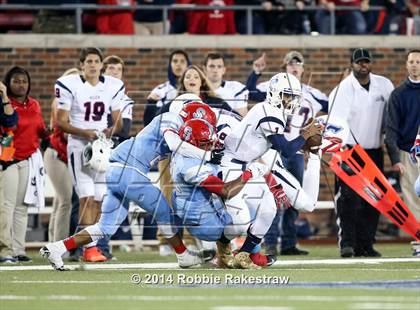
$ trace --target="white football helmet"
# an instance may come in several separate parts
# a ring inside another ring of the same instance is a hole
[[[294,75],[282,72],[275,75],[270,79],[269,83],[269,87],[266,98],[269,104],[275,107],[284,109],[285,114],[293,114],[294,110],[300,107],[302,96],[301,83]],[[292,100],[287,103],[284,100],[284,94],[292,96]]]
[[[82,156],[83,164],[98,172],[104,172],[108,169],[109,159],[110,155],[113,144],[112,140],[106,138],[104,133],[100,132],[97,139],[91,143],[90,142],[84,147]]]
[[[192,93],[185,93],[177,97],[170,103],[169,112],[176,113],[174,114],[179,114],[183,107],[183,106],[189,102],[195,101],[196,102],[202,102],[202,99],[198,96]]]

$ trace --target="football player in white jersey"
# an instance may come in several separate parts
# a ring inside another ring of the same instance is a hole
[[[280,235],[279,222],[282,218],[281,252],[280,255],[307,255],[308,252],[297,247],[296,227],[295,222],[299,215],[298,211],[293,208],[288,208],[284,212],[281,218],[279,211],[264,241],[266,248],[266,253],[276,255],[278,239]],[[323,93],[317,89],[306,84],[302,84],[303,101],[299,110],[293,117],[288,117],[285,129],[285,137],[289,140],[296,138],[299,134],[300,129],[306,124],[309,118],[314,117],[321,111],[324,113],[328,113],[328,97]],[[249,77],[247,82],[247,86],[250,91],[249,99],[259,102],[265,100],[269,84],[268,80],[257,85],[257,81],[266,67],[265,54],[253,62],[253,71]],[[292,50],[285,55],[282,67],[286,72],[295,75],[300,82],[304,73],[304,57],[300,52]],[[287,170],[292,173],[301,184],[303,183],[304,169],[304,156],[302,152],[299,152],[287,159],[281,158],[282,161]]]
[[[57,122],[60,129],[69,134],[68,139],[68,153],[69,167],[73,180],[74,187],[79,198],[80,207],[79,212],[79,225],[84,226],[95,224],[100,214],[101,202],[106,191],[105,174],[98,172],[83,164],[82,155],[84,147],[90,142],[98,138],[97,132],[103,132],[108,137],[121,129],[120,110],[120,105],[125,92],[124,84],[121,80],[108,76],[102,76],[101,71],[103,64],[102,52],[96,48],[86,48],[81,51],[80,60],[82,75],[71,75],[59,78],[55,84],[55,94],[58,100],[58,109]],[[84,259],[88,261],[103,261],[107,259],[98,250],[95,244],[90,244],[85,248]],[[107,128],[107,112],[111,110],[114,128]]]
[[[121,113],[122,122],[122,126],[121,130],[117,134],[112,137],[114,142],[119,143],[129,138],[132,123],[132,119],[133,107],[134,101],[129,97],[125,94],[121,103],[120,109]],[[115,55],[111,55],[104,58],[103,74],[108,75],[123,81],[124,63],[123,59]],[[108,123],[112,123],[112,120],[108,120]],[[112,116],[109,113],[108,116]]]
[[[219,96],[225,101],[236,111],[243,116],[247,113],[248,109],[247,107],[248,99],[248,91],[245,85],[237,81],[229,81],[222,79],[226,72],[225,61],[223,55],[218,53],[208,53],[205,58],[204,63],[204,72],[211,83],[215,93]]]
[[[284,132],[287,116],[300,107],[300,102],[302,95],[300,82],[295,76],[285,73],[279,73],[271,78],[267,95],[267,100],[254,106],[225,139],[225,154],[223,158],[221,167],[224,181],[229,181],[243,171],[248,163],[259,159],[271,148],[285,156],[291,156],[301,149],[309,137],[321,133],[321,126],[313,122],[303,130],[298,137],[289,142],[284,136]],[[269,228],[276,213],[276,202],[281,201],[280,192],[272,182],[282,184],[285,192],[295,208],[309,211],[313,210],[316,202],[319,188],[319,174],[320,162],[319,157],[315,155],[314,162],[308,169],[312,171],[318,172],[318,180],[312,180],[311,188],[302,188],[292,175],[288,174],[284,168],[278,173],[253,184],[248,184],[244,187],[243,192],[232,199],[227,203],[236,205],[239,211],[244,208],[242,201],[245,199],[248,208],[255,211],[256,216],[249,228],[246,240],[239,252],[249,253],[259,244]],[[244,266],[251,264],[245,260],[252,260],[249,256],[243,255],[239,258],[244,260]],[[270,184],[270,188],[265,184],[266,180]],[[283,167],[276,166],[277,171]]]

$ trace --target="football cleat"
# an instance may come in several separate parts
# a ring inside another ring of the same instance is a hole
[[[234,258],[233,264],[234,268],[243,269],[261,269],[261,267],[255,264],[252,260],[250,256],[250,253],[244,252],[239,252]]]
[[[261,267],[268,267],[272,265],[276,262],[277,258],[276,256],[272,255],[264,255],[259,252],[255,253],[252,253],[249,255],[253,263]]]
[[[222,268],[234,268],[234,257],[231,250],[230,246],[230,242],[229,244],[225,244],[218,241],[216,244],[217,246],[218,253],[217,257],[218,261],[218,266]]]
[[[204,260],[201,253],[200,252],[187,249],[187,250],[180,254],[176,254],[178,261],[179,266],[182,268],[188,268],[193,266],[200,265],[204,263]]]
[[[70,269],[68,269],[64,267],[64,261],[63,263],[62,257],[58,248],[54,243],[50,243],[40,249],[40,254],[43,258],[48,259],[51,265],[55,270],[62,271],[66,271]]]
[[[83,255],[83,261],[88,262],[102,262],[107,261],[107,259],[99,250],[96,246],[93,247],[85,248]]]

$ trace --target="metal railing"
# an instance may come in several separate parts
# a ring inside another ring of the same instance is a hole
[[[211,11],[218,10],[222,11],[226,10],[233,11],[246,11],[246,16],[247,34],[250,35],[253,33],[253,13],[258,11],[267,12],[260,6],[253,5],[251,6],[241,6],[237,5],[227,6],[183,5],[176,4],[172,5],[143,5],[121,6],[108,5],[86,4],[73,4],[51,5],[8,4],[2,4],[0,7],[0,11],[15,10],[20,10],[24,11],[53,10],[65,11],[73,10],[75,14],[76,32],[81,35],[82,31],[82,16],[84,11],[89,11],[101,9],[124,10],[162,10],[162,21],[167,21],[170,11],[189,11],[206,10]],[[350,11],[361,10],[356,7],[340,6],[336,6],[334,11],[331,11],[330,20],[330,28],[331,34],[335,34],[335,29],[336,11]],[[326,10],[325,7],[319,6],[307,6],[300,12],[307,12],[321,10]],[[278,9],[278,7],[273,7],[272,11],[281,12],[284,11],[297,11],[298,9],[292,6],[286,6],[280,11]],[[370,6],[368,11],[379,11],[386,8],[382,6]],[[167,23],[163,22],[163,32],[168,34]]]

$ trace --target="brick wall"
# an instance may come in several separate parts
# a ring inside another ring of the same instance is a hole
[[[78,65],[78,48],[4,48],[0,49],[0,75],[2,79],[8,69],[15,65],[22,66],[29,70],[32,78],[32,86],[31,95],[40,101],[46,122],[49,120],[50,103],[53,97],[53,88],[55,79],[61,75],[67,69]],[[126,87],[131,97],[137,101],[134,110],[134,124],[133,133],[141,129],[144,99],[153,87],[166,80],[167,62],[171,49],[155,48],[108,48],[104,50],[105,55],[116,54],[123,58],[126,63],[125,75]],[[340,79],[341,71],[349,65],[350,48],[308,48],[300,50],[305,58],[305,74],[302,81],[320,89],[328,94]],[[274,73],[278,71],[283,57],[290,49],[282,48],[256,49],[243,48],[216,49],[226,56],[228,69],[226,79],[238,80],[245,83],[252,66],[252,61],[260,56],[262,52],[266,52],[268,65],[267,71]],[[374,59],[373,72],[387,77],[397,86],[406,76],[405,64],[406,54],[409,49],[401,48],[370,48]],[[190,54],[194,64],[201,64],[204,55],[213,49],[199,48],[201,49],[186,48],[186,51]],[[322,176],[321,199],[330,200],[331,195],[328,190],[324,176]],[[329,184],[333,184],[331,174],[327,173]],[[268,79],[270,75],[262,76],[262,81]]]

